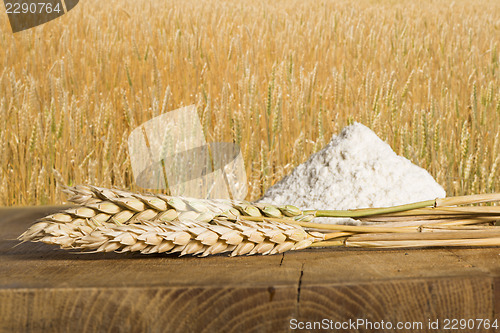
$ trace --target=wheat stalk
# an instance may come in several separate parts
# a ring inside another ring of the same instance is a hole
[[[30,197],[31,181],[40,175],[42,168],[59,170],[63,180],[75,183],[89,182],[126,187],[135,187],[127,157],[127,136],[131,129],[131,116],[136,124],[195,101],[201,111],[205,135],[222,142],[237,141],[244,152],[252,198],[258,198],[266,188],[318,149],[321,133],[326,138],[354,120],[372,126],[378,134],[398,152],[430,172],[449,194],[500,191],[500,97],[498,25],[499,0],[457,1],[453,7],[447,1],[419,1],[419,6],[401,6],[397,1],[325,1],[323,6],[315,6],[317,1],[267,1],[258,6],[227,6],[224,1],[172,1],[167,14],[164,1],[150,1],[147,7],[141,1],[123,0],[85,1],[94,15],[75,15],[74,20],[65,20],[63,30],[38,29],[39,41],[62,40],[72,47],[49,48],[46,43],[28,38],[13,39],[8,28],[0,33],[0,205],[53,204],[61,200],[54,176],[43,177],[43,196]],[[131,36],[138,31],[148,32],[135,37],[116,40],[116,47],[101,48],[118,35]],[[212,28],[215,15],[220,29],[231,34],[205,33]],[[102,67],[88,65],[101,63],[105,49],[107,75],[102,75]],[[34,123],[37,127],[36,144],[29,150]],[[434,79],[425,80],[421,71],[422,63]],[[120,23],[108,14],[120,7]],[[468,166],[469,179],[464,178],[464,170],[470,155],[475,155]],[[472,186],[475,175],[479,177],[479,191]],[[335,52],[330,52],[332,40],[344,41],[335,45]],[[167,39],[163,31],[178,31]],[[448,22],[467,22],[461,26],[441,23]],[[276,49],[285,57],[276,62]],[[399,26],[414,27],[399,32]],[[111,125],[116,136],[107,134]],[[282,20],[287,24],[275,25],[276,20]],[[374,38],[366,44],[367,34]],[[394,11],[402,14],[395,20]],[[283,34],[290,38],[273,38]],[[286,15],[290,11],[301,15]]]
[[[347,217],[378,221],[405,220],[405,216],[414,219],[417,215],[423,220],[449,218],[456,219],[485,217],[495,221],[500,214],[500,209],[496,207],[446,207],[461,204],[470,204],[500,201],[500,193],[455,197],[423,201],[410,204],[389,207],[347,210],[308,210],[304,211],[292,205],[286,205],[280,207],[268,204],[260,204],[243,201],[215,199],[209,200],[168,196],[161,194],[143,194],[115,189],[110,189],[90,186],[65,187],[65,192],[70,194],[69,201],[81,205],[81,207],[73,208],[47,218],[57,222],[66,222],[71,221],[72,217],[94,219],[97,223],[101,222],[112,221],[119,224],[130,223],[138,219],[164,221],[182,220],[184,219],[207,222],[216,217],[227,218],[233,218],[246,215],[247,219],[260,220],[268,218],[292,218],[297,221],[308,222],[315,217]]]
[[[282,253],[286,251],[303,249],[311,245],[317,239],[308,233],[301,227],[274,222],[262,222],[236,221],[232,222],[220,219],[215,219],[210,222],[179,221],[154,224],[149,221],[139,220],[127,225],[119,225],[107,223],[95,227],[89,219],[75,219],[67,223],[44,221],[35,224],[18,238],[22,241],[41,242],[59,246],[64,249],[77,249],[85,251],[106,252],[118,251],[123,252],[139,252],[144,254],[161,253],[179,253],[183,255],[190,254],[204,256],[226,252],[231,252],[231,256],[242,255]]]
[[[500,237],[496,227],[469,226],[473,224],[483,224],[498,220],[498,207],[447,207],[453,205],[492,202],[500,200],[500,194],[491,194],[439,199],[392,207],[337,211],[332,210],[312,211],[303,211],[294,206],[288,205],[280,207],[233,200],[208,200],[168,196],[161,194],[143,194],[91,186],[77,186],[64,189],[70,196],[69,201],[80,205],[46,217],[31,227],[18,238],[22,241],[32,241],[58,245],[64,249],[77,249],[85,251],[104,252],[179,253],[205,256],[230,251],[232,256],[247,254],[271,254],[319,246],[378,247],[451,246],[464,245],[468,240],[471,245],[493,245]],[[353,226],[311,223],[315,216],[329,216],[362,217],[387,223],[369,226]]]
[[[234,219],[239,216],[280,218],[289,217],[302,221],[309,221],[314,217],[309,214],[305,214],[295,206],[287,205],[280,207],[272,205],[251,203],[244,201],[213,199],[209,200],[169,196],[161,194],[146,194],[136,193],[115,189],[110,189],[91,186],[78,186],[74,187],[66,187],[64,191],[70,195],[68,200],[81,206],[68,209],[62,212],[48,216],[44,220],[64,223],[69,222],[76,218],[89,218],[96,224],[111,222],[118,224],[125,224],[132,223],[137,220],[145,220],[159,222],[170,222],[176,220],[185,220],[199,222],[208,222],[215,218]]]

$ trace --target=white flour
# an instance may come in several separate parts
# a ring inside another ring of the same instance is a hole
[[[444,190],[427,171],[413,164],[405,158],[397,155],[388,144],[383,141],[371,130],[362,124],[356,123],[343,129],[339,136],[334,136],[326,147],[310,157],[307,161],[300,165],[289,175],[270,188],[259,201],[278,205],[291,204],[303,209],[349,209],[392,206],[433,199],[447,196]],[[350,219],[331,219],[321,218],[314,221],[330,223],[358,223]]]

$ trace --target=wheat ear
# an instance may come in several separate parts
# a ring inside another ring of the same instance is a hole
[[[70,194],[69,201],[81,206],[69,209],[62,212],[48,216],[43,220],[64,223],[70,222],[76,218],[85,218],[90,219],[96,224],[111,222],[117,224],[128,224],[138,220],[147,220],[161,223],[182,220],[201,222],[208,222],[215,218],[234,219],[240,216],[281,218],[288,217],[302,221],[309,221],[314,217],[310,215],[304,215],[300,209],[291,205],[286,205],[281,207],[265,204],[256,204],[245,201],[214,199],[209,200],[169,196],[161,194],[143,194],[114,189],[101,188],[93,186],[66,187],[65,192]]]
[[[500,194],[490,194],[432,200],[394,207],[340,211],[302,211],[297,207],[289,205],[280,207],[232,200],[207,200],[168,196],[160,194],[143,194],[91,186],[78,186],[65,189],[71,195],[70,201],[81,205],[43,218],[18,238],[23,241],[38,241],[59,246],[66,249],[101,252],[122,251],[138,251],[142,253],[172,253],[208,255],[230,251],[232,255],[253,254],[257,253],[270,254],[314,246],[355,246],[375,246],[372,240],[352,235],[358,233],[386,234],[380,237],[390,237],[390,239],[377,239],[377,246],[394,247],[394,240],[405,241],[397,244],[408,244],[406,237],[388,234],[420,233],[425,228],[434,228],[427,225],[433,221],[447,227],[453,225],[491,222],[497,220],[500,212],[496,206],[480,207],[449,207],[445,206],[500,201]],[[308,222],[316,216],[331,216],[366,217],[395,222],[392,226],[348,226],[321,224]],[[421,224],[407,225],[408,220],[423,218]],[[419,246],[424,244],[420,238],[429,236],[416,236]],[[448,235],[452,238],[452,232],[444,229]],[[336,230],[332,233],[323,233],[328,230]],[[443,241],[442,245],[450,245]]]
[[[183,255],[189,254],[204,256],[226,252],[231,252],[231,256],[242,255],[282,253],[286,251],[303,249],[309,247],[316,239],[299,226],[290,225],[274,222],[261,222],[241,221],[231,222],[224,220],[215,219],[210,222],[182,221],[176,221],[159,224],[154,224],[149,221],[137,220],[133,224],[121,225],[106,223],[96,227],[89,219],[75,219],[67,223],[61,223],[50,221],[43,221],[35,224],[18,238],[23,241],[41,242],[59,246],[64,249],[77,249],[85,251],[106,252],[118,251],[123,252],[139,252],[144,254],[161,253],[179,253]]]
[[[315,217],[344,217],[359,218],[368,221],[401,221],[407,218],[414,219],[417,215],[422,219],[429,220],[446,218],[451,219],[463,219],[471,216],[487,218],[494,221],[500,216],[500,209],[496,207],[446,207],[449,206],[500,201],[500,193],[476,195],[430,200],[403,205],[390,207],[347,210],[302,210],[292,205],[278,206],[267,204],[259,204],[242,201],[215,199],[208,200],[168,196],[160,194],[143,194],[115,189],[109,189],[92,186],[67,187],[65,191],[71,195],[69,201],[82,206],[78,208],[69,210],[60,215],[51,216],[51,221],[64,222],[70,221],[72,217],[79,218],[92,218],[98,222],[130,223],[137,219],[165,221],[188,219],[203,222],[216,217],[229,218],[244,216],[258,220],[265,218],[284,218],[304,222],[309,222]]]

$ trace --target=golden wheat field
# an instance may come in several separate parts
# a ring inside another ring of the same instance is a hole
[[[34,29],[12,35],[5,12],[0,13],[0,206],[58,203],[64,200],[56,181],[67,184],[84,183],[135,189],[127,153],[127,137],[135,127],[157,115],[187,105],[196,104],[208,141],[233,141],[240,144],[244,155],[250,187],[248,199],[256,199],[271,185],[323,146],[349,122],[358,121],[370,127],[398,153],[425,168],[453,195],[500,191],[500,2],[496,0],[418,1],[368,0],[352,1],[232,1],[186,0],[180,1],[86,0],[65,16]]]

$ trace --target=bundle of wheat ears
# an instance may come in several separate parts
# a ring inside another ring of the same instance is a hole
[[[31,241],[57,245],[64,249],[76,249],[88,252],[139,252],[144,254],[161,253],[177,253],[204,256],[226,252],[232,255],[273,254],[313,247],[325,247],[332,246],[389,248],[441,246],[500,246],[500,226],[494,226],[495,222],[500,221],[500,207],[491,204],[500,201],[500,193],[444,198],[391,207],[350,210],[303,210],[291,205],[277,206],[240,201],[216,199],[209,200],[167,196],[162,194],[143,194],[91,186],[65,187],[71,201],[76,206],[46,217],[32,226],[18,238],[22,241]],[[372,224],[359,226],[313,223],[314,217],[352,217]]]

